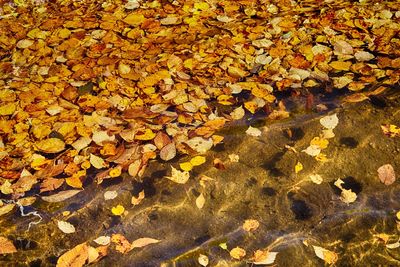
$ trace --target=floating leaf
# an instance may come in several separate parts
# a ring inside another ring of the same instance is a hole
[[[151,244],[159,243],[161,241],[156,239],[151,238],[143,237],[145,238],[140,238],[132,242],[131,246],[132,250],[134,248],[139,248],[144,247]]]
[[[295,172],[296,174],[300,172],[302,169],[303,171],[303,166],[301,162],[297,162],[297,164],[295,166]]]
[[[206,158],[203,156],[197,156],[193,157],[190,161],[191,165],[196,166],[198,166],[204,164],[206,162]]]
[[[190,149],[191,148],[197,152],[202,154],[208,151],[213,145],[213,140],[211,139],[205,139],[201,137],[195,137],[185,142],[189,145]]]
[[[176,169],[172,166],[171,167],[171,176],[165,176],[172,181],[180,184],[184,184],[188,181],[190,176],[188,171],[180,171]]]
[[[0,236],[0,254],[8,254],[17,252],[17,250],[13,243],[13,242],[6,238]]]
[[[244,226],[242,226],[245,231],[250,232],[256,230],[259,226],[260,225],[258,221],[253,219],[248,219],[247,221],[246,219],[243,225]]]
[[[124,254],[132,250],[132,246],[131,244],[123,235],[119,234],[113,234],[111,237],[111,242],[115,243],[116,245],[116,250]]]
[[[260,250],[256,250],[253,257],[253,261],[252,263],[256,265],[265,265],[274,263],[275,260],[278,253],[279,252],[272,252]]]
[[[58,228],[64,233],[68,234],[73,233],[76,231],[74,226],[71,224],[65,221],[58,221],[57,224]]]
[[[209,259],[206,255],[200,254],[198,258],[198,261],[200,265],[206,267],[209,263]]]
[[[200,209],[202,209],[204,207],[205,201],[204,195],[201,193],[196,199],[196,206]]]
[[[94,240],[93,241],[98,244],[101,245],[105,246],[108,245],[109,245],[109,244],[111,240],[112,239],[108,236],[101,236],[99,237]]]
[[[259,129],[249,126],[250,127],[246,130],[246,134],[248,134],[248,135],[256,137],[261,136],[261,131]]]
[[[82,190],[65,190],[67,191],[62,191],[53,195],[47,196],[43,196],[41,197],[44,201],[53,203],[56,202],[61,202],[65,200],[74,196],[80,192],[82,192]]]
[[[184,163],[180,163],[180,168],[184,171],[188,171],[192,170],[193,166],[190,162],[182,162]]]
[[[327,129],[333,129],[337,126],[339,121],[336,113],[332,115],[326,116],[320,119],[320,121],[321,125]]]
[[[334,252],[323,248],[318,246],[313,246],[316,256],[323,260],[327,263],[330,264],[334,264],[338,259],[338,255]]]
[[[385,164],[378,168],[377,173],[378,171],[378,176],[381,182],[386,185],[390,185],[394,183],[396,181],[395,172],[393,166],[390,164]]]
[[[87,242],[80,244],[65,253],[58,259],[56,267],[79,267],[84,266],[85,263],[88,258],[88,247],[86,243]]]
[[[111,210],[113,215],[120,216],[125,212],[125,208],[121,205],[117,205],[116,207],[112,207],[112,209]]]
[[[110,200],[114,199],[118,196],[118,192],[116,191],[106,191],[104,194],[104,199],[106,200]]]
[[[235,259],[239,260],[246,256],[246,252],[243,248],[237,247],[233,248],[230,252],[230,256]]]

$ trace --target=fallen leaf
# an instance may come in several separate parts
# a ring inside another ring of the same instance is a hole
[[[168,161],[172,159],[176,156],[176,150],[175,143],[171,143],[166,145],[160,150],[160,158],[165,161]]]
[[[13,209],[15,206],[15,204],[9,203],[11,204],[6,204],[2,206],[0,206],[0,216],[4,215],[8,213],[13,210]]]
[[[87,242],[80,244],[65,253],[58,259],[56,267],[79,267],[84,266],[85,263],[88,258],[88,247],[86,243]]]
[[[301,162],[297,162],[297,164],[295,166],[295,172],[296,174],[300,172],[302,169],[303,171],[303,166]]]
[[[245,231],[250,232],[256,230],[259,226],[260,225],[258,221],[253,219],[248,219],[247,221],[246,219],[243,225],[244,226],[242,226]]]
[[[323,260],[327,263],[330,264],[334,264],[338,259],[338,255],[334,252],[323,248],[318,246],[313,246],[316,256]]]
[[[65,190],[67,191],[62,191],[53,195],[47,196],[43,196],[41,197],[44,201],[53,203],[56,202],[61,202],[65,200],[74,196],[80,192],[82,192],[82,190]]]
[[[398,241],[393,243],[387,244],[386,243],[386,247],[389,249],[393,249],[398,248],[400,247],[400,238]]]
[[[235,259],[240,260],[244,257],[246,256],[246,251],[242,248],[238,247],[233,248],[230,252],[230,256]]]
[[[112,214],[116,216],[120,216],[125,212],[125,208],[121,205],[117,205],[116,207],[112,207],[111,212],[112,210]]]
[[[253,261],[252,263],[256,265],[272,264],[275,260],[278,253],[279,252],[273,252],[262,250],[256,250],[253,257]]]
[[[239,155],[235,154],[229,154],[228,157],[231,163],[232,162],[239,162]]]
[[[0,254],[8,254],[17,252],[17,250],[13,243],[13,242],[6,238],[0,236]]]
[[[132,196],[131,200],[131,204],[136,206],[137,204],[138,206],[145,197],[145,193],[143,189],[142,191],[140,191],[137,198],[133,196]]]
[[[184,162],[179,164],[180,168],[184,171],[188,171],[187,172],[191,170],[192,170],[193,166],[190,162]]]
[[[124,254],[132,250],[132,248],[131,244],[123,235],[119,234],[113,234],[111,237],[111,242],[115,243],[116,245],[116,250],[121,253]]]
[[[310,180],[314,183],[317,184],[321,184],[323,181],[323,177],[322,179],[321,175],[317,174],[313,174],[309,176]]]
[[[394,183],[396,181],[395,172],[393,166],[390,164],[385,164],[378,168],[377,173],[378,171],[378,176],[381,182],[386,185],[390,185]]]
[[[213,141],[211,138],[207,139],[205,139],[201,137],[195,137],[191,139],[190,139],[185,143],[189,145],[190,149],[191,148],[197,152],[203,154],[210,150],[213,145]]]
[[[339,121],[336,113],[332,115],[326,116],[321,118],[320,121],[321,124],[324,128],[329,129],[333,129],[337,126]]]
[[[88,264],[90,264],[94,262],[98,259],[100,255],[98,251],[94,247],[90,246],[88,248]]]
[[[90,163],[93,167],[97,169],[106,168],[108,165],[102,158],[93,154],[90,154]]]
[[[206,267],[209,263],[209,259],[206,255],[200,254],[198,258],[198,261],[200,265]]]
[[[114,199],[118,196],[118,192],[116,191],[107,191],[105,192],[104,193],[104,199],[106,200],[110,200]]]
[[[246,130],[246,134],[248,134],[248,135],[256,137],[261,136],[261,131],[259,129],[249,126],[250,127]]]
[[[176,183],[183,184],[184,184],[188,181],[190,176],[188,171],[180,171],[176,169],[172,166],[171,167],[171,176],[167,176],[165,177]]]
[[[101,245],[106,246],[110,244],[111,238],[108,236],[100,236],[94,240],[93,241],[98,244]]]
[[[201,192],[200,194],[196,199],[196,206],[200,209],[202,209],[204,207],[205,201],[204,195]]]
[[[159,243],[161,241],[156,239],[151,238],[143,237],[145,238],[140,238],[133,241],[131,245],[131,249],[144,247],[151,244]]]
[[[197,156],[193,157],[190,161],[191,165],[196,166],[198,166],[204,164],[206,162],[206,158],[203,156]]]
[[[321,150],[321,148],[317,145],[311,145],[309,146],[304,150],[301,151],[307,154],[314,157],[314,156],[318,156],[320,154]]]
[[[65,142],[57,138],[47,138],[49,139],[42,140],[38,142],[35,144],[38,150],[47,153],[57,153],[63,151],[65,148]]]
[[[76,231],[74,226],[71,224],[65,221],[58,221],[57,224],[58,228],[64,233],[68,234],[73,233]]]

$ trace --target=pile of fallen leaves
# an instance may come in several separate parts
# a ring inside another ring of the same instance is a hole
[[[49,201],[61,201],[75,194],[87,184],[93,172],[97,183],[126,174],[131,177],[142,177],[149,161],[158,158],[165,161],[171,160],[178,154],[189,154],[193,159],[180,164],[181,172],[173,167],[170,179],[181,184],[189,179],[188,171],[205,162],[204,154],[224,138],[215,133],[229,122],[260,112],[272,120],[286,118],[290,115],[283,102],[276,100],[276,94],[282,92],[307,97],[307,103],[312,105],[312,89],[321,88],[327,91],[344,90],[356,93],[346,98],[350,102],[363,101],[399,83],[400,71],[400,12],[396,3],[381,3],[372,7],[371,1],[329,1],[324,3],[311,1],[257,1],[253,0],[233,1],[63,1],[37,1],[28,6],[25,1],[2,2],[0,26],[0,194],[1,198],[16,199],[39,194]],[[257,129],[249,129],[253,135],[258,135]],[[24,202],[33,203],[31,198]]]

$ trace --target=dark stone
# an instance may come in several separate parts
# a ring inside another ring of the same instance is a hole
[[[356,141],[353,137],[342,137],[340,140],[340,142],[343,146],[353,149],[357,147],[359,143],[358,143],[357,139]]]
[[[312,211],[305,201],[301,200],[293,200],[292,202],[291,209],[295,216],[295,219],[298,220],[305,220],[309,219],[312,215]]]

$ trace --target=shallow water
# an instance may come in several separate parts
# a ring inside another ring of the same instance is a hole
[[[78,195],[59,204],[50,204],[38,201],[24,212],[37,211],[43,218],[42,222],[27,229],[29,223],[39,220],[34,216],[22,217],[18,210],[1,218],[0,225],[4,235],[13,240],[18,249],[17,253],[0,257],[3,265],[24,264],[31,266],[41,266],[54,265],[60,254],[77,244],[94,239],[99,236],[120,233],[130,240],[145,236],[163,240],[157,244],[133,251],[123,256],[113,251],[96,265],[103,266],[195,266],[199,254],[208,255],[211,266],[247,266],[251,263],[233,260],[218,244],[227,243],[228,250],[240,245],[250,256],[256,249],[267,249],[278,253],[275,264],[279,266],[323,266],[323,261],[316,257],[311,245],[321,246],[338,254],[337,266],[347,266],[398,265],[400,260],[399,249],[388,249],[376,235],[388,234],[388,244],[398,241],[398,224],[395,213],[400,210],[400,194],[398,181],[388,187],[379,182],[376,171],[379,166],[389,163],[398,171],[400,159],[399,139],[384,136],[380,128],[381,123],[394,123],[400,121],[399,98],[387,99],[387,107],[379,108],[368,102],[337,107],[329,112],[338,114],[339,124],[334,131],[336,135],[325,150],[328,160],[320,162],[300,151],[308,146],[311,139],[322,130],[319,119],[323,114],[307,113],[296,115],[287,121],[275,123],[264,121],[263,134],[259,137],[245,136],[243,127],[233,125],[222,131],[226,137],[226,141],[207,154],[208,159],[219,158],[224,162],[226,170],[217,170],[209,161],[195,170],[187,184],[179,186],[164,178],[169,170],[169,164],[154,161],[146,172],[142,183],[126,178],[100,185],[91,185]],[[332,184],[338,177],[345,181],[344,188],[353,190],[357,195],[357,200],[349,205],[340,200],[340,191]],[[62,219],[74,224],[78,232],[68,235],[61,234],[55,222]],[[255,219],[260,222],[260,227],[252,233],[244,231],[242,225],[245,219]],[[110,208],[118,204],[127,206],[127,213],[121,217],[110,216]],[[129,204],[131,194],[137,195],[143,189],[146,197],[140,205],[133,207]],[[103,195],[106,190],[115,190],[119,193],[117,199],[105,201]],[[201,209],[196,208],[195,199],[201,192],[205,197],[205,206]],[[321,184],[312,183],[309,174],[319,174],[324,178]],[[204,187],[200,186],[199,179],[203,175],[213,178]],[[305,169],[296,174],[293,166],[300,160]],[[228,155],[233,153],[240,156],[239,162],[229,162]],[[70,211],[71,215],[63,216],[62,211]],[[293,147],[298,153],[284,146]],[[293,132],[289,138],[288,130]]]

